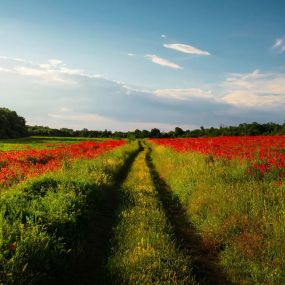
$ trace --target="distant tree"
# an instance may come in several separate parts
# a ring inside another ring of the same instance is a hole
[[[17,113],[6,108],[0,108],[0,138],[14,138],[27,136],[27,131],[25,119],[22,117],[17,115]]]
[[[175,135],[175,137],[180,137],[184,135],[184,132],[182,128],[178,127],[176,127],[174,131]]]
[[[285,120],[284,122],[277,134],[281,135],[285,135]]]
[[[135,138],[143,138],[143,134],[141,130],[137,129],[134,131],[134,134]]]
[[[135,132],[128,132],[126,138],[130,140],[135,140],[136,138],[135,134],[133,133]]]
[[[58,131],[60,131],[61,136],[70,137],[72,137],[74,133],[75,132],[71,129],[67,128],[62,128]]]
[[[142,130],[142,134],[143,138],[148,138],[150,136],[150,132],[147,130]]]
[[[150,137],[153,138],[157,138],[161,137],[161,133],[159,129],[155,128],[153,128],[150,133]]]

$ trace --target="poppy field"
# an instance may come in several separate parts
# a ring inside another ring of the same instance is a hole
[[[204,250],[209,253],[213,253],[222,270],[226,274],[228,279],[235,284],[284,284],[285,254],[284,250],[285,238],[284,232],[285,193],[284,179],[285,169],[285,136],[260,136],[258,137],[228,137],[171,139],[153,139],[153,158],[155,166],[170,188],[174,196],[178,198],[186,212],[186,216],[193,224],[201,238]]]
[[[28,138],[23,141],[2,140],[0,148],[0,284],[206,284],[285,284],[285,177],[285,136],[257,136],[252,137],[224,137],[127,140],[106,139],[98,140],[63,138]]]
[[[103,142],[88,141],[70,144],[45,144],[46,147],[54,147],[46,149],[31,149],[12,151],[14,150],[0,152],[0,189],[2,188],[8,187],[32,176],[37,176],[48,171],[54,171],[60,167],[64,160],[65,164],[68,160],[81,159],[92,159],[98,155],[110,150],[115,147],[122,145],[125,142],[121,140],[107,140]]]
[[[197,152],[206,155],[211,155],[215,157],[220,157],[229,160],[233,159],[238,160],[242,163],[248,164],[248,173],[253,176],[261,176],[271,172],[276,172],[278,177],[281,181],[285,174],[285,140],[284,136],[254,136],[250,137],[222,137],[186,139],[158,139],[154,142],[160,145],[168,146],[179,152]]]

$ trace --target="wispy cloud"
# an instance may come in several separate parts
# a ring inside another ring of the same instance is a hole
[[[135,56],[135,54],[133,53],[128,53],[127,55],[131,57]]]
[[[15,74],[32,78],[37,79],[46,84],[65,84],[72,85],[77,84],[76,78],[71,78],[72,75],[76,75],[88,77],[97,77],[100,75],[90,75],[86,73],[82,69],[78,69],[68,68],[61,60],[55,59],[51,59],[46,63],[38,64],[27,61],[23,59],[15,58],[10,58],[2,56],[0,58],[0,72]]]
[[[274,106],[278,107],[284,106],[285,102],[285,74],[273,73],[261,73],[259,70],[255,70],[254,72],[241,74],[239,73],[232,74],[228,76],[222,85],[226,94],[223,98],[224,101],[230,104],[241,106],[251,107],[258,108],[266,108]]]
[[[161,34],[161,38],[166,38],[167,36],[165,34]]]
[[[273,44],[273,49],[275,49],[279,51],[281,53],[285,52],[285,39],[283,38],[277,38],[275,41],[274,46]]]
[[[159,65],[169,67],[175,69],[181,69],[183,68],[179,65],[166,59],[158,57],[157,55],[153,55],[149,54],[145,56],[147,58],[154,63]]]
[[[154,91],[154,94],[159,97],[161,97],[179,100],[190,100],[193,98],[198,98],[202,99],[204,98],[206,99],[213,98],[213,93],[209,90],[205,90],[198,88],[188,88],[184,89],[158,89]]]
[[[164,44],[164,47],[167,48],[175,50],[180,52],[197,55],[209,56],[211,54],[207,51],[204,51],[200,49],[194,47],[190,45],[178,43],[173,43],[175,44]]]

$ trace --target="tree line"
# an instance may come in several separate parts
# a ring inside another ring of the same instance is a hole
[[[285,120],[283,124],[279,124],[271,122],[262,124],[256,122],[239,124],[238,126],[228,126],[222,125],[217,128],[212,127],[210,128],[206,128],[202,126],[198,129],[190,130],[184,130],[178,126],[172,131],[166,132],[160,131],[157,127],[150,130],[138,130],[125,132],[119,131],[114,131],[114,132],[107,130],[102,131],[94,130],[89,130],[85,128],[81,130],[75,130],[68,128],[62,128],[58,129],[45,126],[26,126],[26,122],[24,118],[17,115],[17,113],[6,108],[0,108],[0,138],[13,138],[29,136],[43,136],[66,137],[83,137],[98,138],[102,137],[107,138],[127,138],[131,139],[140,138],[166,138],[189,137],[203,137],[226,136],[245,136],[268,135],[285,135]]]
[[[237,126],[224,126],[222,125],[218,128],[210,127],[212,128],[204,128],[202,125],[199,129],[191,130],[184,130],[177,126],[174,131],[164,132],[160,131],[157,127],[150,130],[138,130],[125,132],[117,131],[112,132],[107,130],[100,131],[84,129],[80,130],[75,130],[67,128],[55,129],[42,126],[28,126],[28,134],[31,136],[51,136],[74,137],[93,137],[98,138],[102,137],[113,138],[164,138],[191,137],[203,137],[226,136],[246,136],[269,135],[285,135],[285,121],[283,124],[271,123],[273,122],[262,124],[255,122],[251,123],[244,123]]]

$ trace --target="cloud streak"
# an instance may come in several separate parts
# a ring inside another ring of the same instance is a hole
[[[207,51],[204,51],[200,49],[194,47],[190,45],[178,43],[173,43],[175,44],[164,44],[163,46],[166,48],[175,50],[181,52],[189,54],[204,56],[208,56],[211,54]]]
[[[203,90],[199,88],[189,88],[185,89],[158,89],[154,91],[154,94],[159,97],[173,99],[185,101],[183,100],[190,100],[194,98],[198,98],[203,99],[203,98],[208,99],[213,98],[213,93],[209,90]]]
[[[285,52],[285,39],[281,38],[277,38],[275,41],[274,46],[273,44],[273,49],[275,49],[279,51],[281,53]]]
[[[92,75],[85,73],[83,69],[78,69],[68,68],[61,60],[55,59],[50,59],[47,63],[37,64],[21,59],[15,58],[11,58],[0,56],[0,71],[13,74],[24,76],[31,78],[37,79],[41,82],[47,84],[57,84],[74,85],[78,83],[75,77],[77,76],[88,77],[99,77],[103,75]]]
[[[151,54],[147,54],[146,56],[145,54],[145,57],[154,63],[159,65],[175,69],[181,69],[183,68],[179,65],[166,59],[159,57],[156,55]]]

